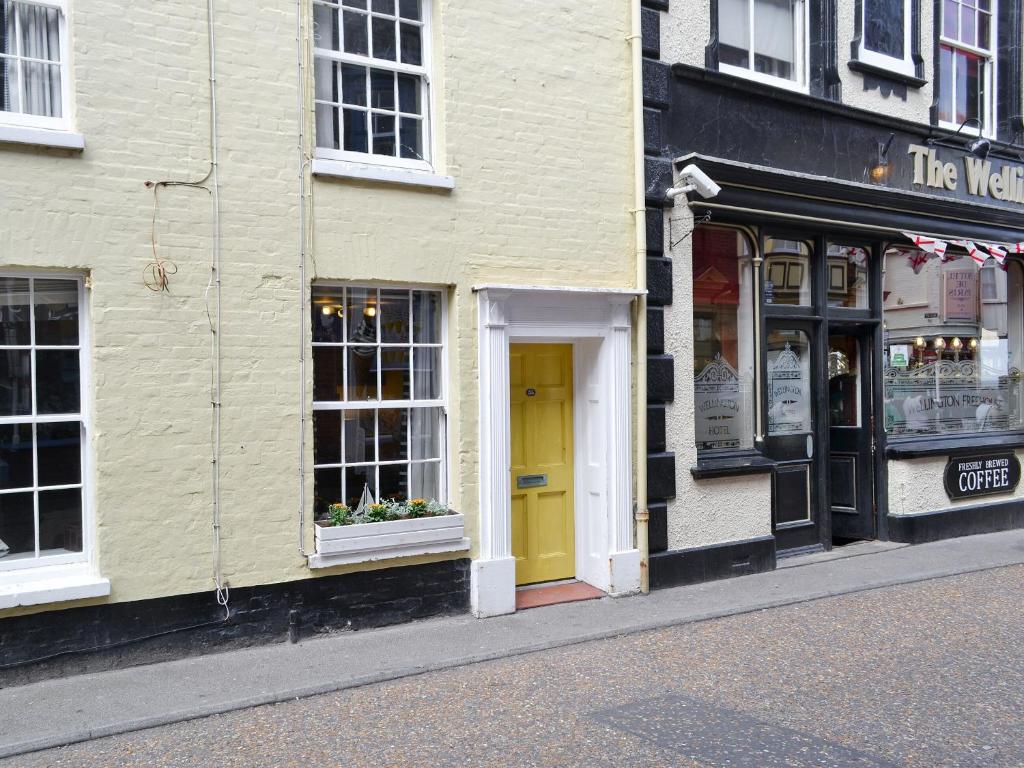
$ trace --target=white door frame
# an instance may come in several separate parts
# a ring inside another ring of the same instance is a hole
[[[638,294],[635,290],[483,286],[475,288],[479,298],[480,450],[480,506],[479,555],[471,568],[471,599],[473,614],[482,617],[515,612],[515,562],[511,547],[511,482],[510,449],[509,344],[517,342],[572,342],[574,349],[574,459],[576,554],[577,577],[613,595],[633,593],[639,589],[639,554],[633,538],[631,417],[632,413],[630,304]]]

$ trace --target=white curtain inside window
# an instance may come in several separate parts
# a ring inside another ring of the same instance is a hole
[[[60,31],[60,11],[54,8],[9,0],[0,0],[0,53],[7,54],[0,69],[0,106],[6,111],[49,117],[62,117]]]
[[[749,50],[749,0],[719,0],[719,38],[721,44],[744,50]]]
[[[794,37],[795,27],[794,20],[797,4],[794,0],[754,0],[754,40],[755,54],[789,63],[794,63]]]

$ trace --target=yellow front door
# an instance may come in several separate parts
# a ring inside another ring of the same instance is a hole
[[[511,344],[510,351],[512,533],[512,547],[516,562],[516,584],[525,584],[571,578],[575,575],[573,491],[573,379],[572,346],[568,344]]]

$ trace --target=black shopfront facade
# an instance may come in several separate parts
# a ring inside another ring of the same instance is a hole
[[[650,315],[650,473],[662,477],[677,458],[658,437],[672,432],[664,406],[674,399],[664,338],[679,247],[691,258],[697,462],[688,468],[696,483],[757,474],[770,478],[773,552],[742,542],[722,550],[720,562],[702,565],[705,579],[772,567],[776,554],[805,552],[863,538],[917,542],[1024,526],[1024,505],[1014,495],[1020,472],[1015,449],[1024,448],[1024,401],[1020,373],[1024,366],[1024,266],[1013,248],[1024,240],[1024,163],[1018,148],[995,141],[987,158],[972,156],[964,139],[951,133],[850,108],[818,97],[778,91],[709,70],[677,65],[647,70]],[[711,200],[690,193],[688,210],[663,198],[684,165],[696,165],[722,187]],[[658,515],[667,515],[675,488],[652,483],[652,496],[665,495],[664,506],[652,500],[652,549],[670,549]],[[664,584],[694,580],[664,555],[652,557],[652,581]],[[939,243],[939,255],[920,249],[908,234]],[[735,381],[741,404],[720,396]]]

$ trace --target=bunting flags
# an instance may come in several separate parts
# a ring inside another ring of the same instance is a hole
[[[905,232],[901,233],[915,244],[919,250],[907,253],[908,264],[915,274],[919,274],[929,259],[938,257],[943,264],[961,258],[961,254],[948,252],[948,245],[952,244],[964,248],[974,263],[981,267],[991,258],[1004,270],[1007,270],[1006,259],[1008,254],[1024,254],[1024,242],[1004,246],[1004,245],[964,240],[953,240],[948,243],[941,239]]]
[[[944,258],[947,248],[947,243],[941,240],[911,233],[903,232],[902,234],[912,241],[921,250],[939,257]]]
[[[956,241],[956,244],[960,245],[968,251],[968,254],[973,261],[980,266],[984,265],[984,264],[990,256],[986,253],[982,252],[972,241],[963,240],[961,241]]]

